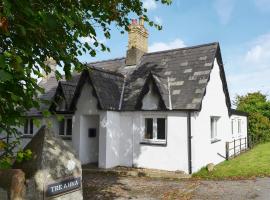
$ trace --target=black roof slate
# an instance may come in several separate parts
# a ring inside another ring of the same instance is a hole
[[[82,87],[85,82],[89,81],[93,87],[95,95],[98,100],[100,109],[107,110],[137,110],[145,93],[144,89],[150,76],[158,90],[159,95],[166,110],[200,110],[202,101],[206,91],[206,87],[210,78],[210,74],[216,57],[220,67],[221,77],[223,84],[223,88],[226,98],[226,102],[229,110],[231,106],[220,50],[218,43],[211,43],[202,45],[157,52],[145,54],[141,59],[141,62],[136,66],[125,66],[125,58],[119,58],[111,60],[89,63],[85,65],[89,68],[80,74],[76,74],[70,81],[61,81],[58,87],[62,87],[63,93],[70,110],[75,110],[77,99],[79,98]],[[53,97],[56,90],[57,84],[56,80],[50,79],[44,86],[46,89],[51,88],[42,96],[48,99]]]

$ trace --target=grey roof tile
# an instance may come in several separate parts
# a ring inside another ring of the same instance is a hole
[[[145,84],[150,74],[152,74],[153,79],[158,89],[166,109],[170,109],[170,105],[174,109],[192,109],[196,110],[200,109],[205,90],[209,79],[216,53],[219,49],[218,43],[212,43],[203,45],[145,54],[142,58],[138,66],[125,66],[125,58],[121,58],[85,64],[90,68],[89,73],[89,77],[94,88],[101,108],[105,110],[118,110],[121,104],[121,110],[136,110],[138,102]],[[77,94],[78,86],[82,77],[80,73],[76,77],[69,81],[61,81],[64,95],[68,104],[72,104]],[[54,96],[58,84],[55,78],[42,84],[46,91],[43,97],[50,100]],[[229,95],[227,91],[227,98],[229,102]],[[225,75],[223,75],[222,79],[225,79]],[[120,73],[125,74],[126,78]],[[123,96],[121,95],[123,90]],[[169,95],[171,92],[171,98]]]

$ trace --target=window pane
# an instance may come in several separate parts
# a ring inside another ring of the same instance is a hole
[[[238,123],[238,133],[241,133],[241,120],[239,118]]]
[[[234,120],[231,120],[231,126],[232,136],[234,133]]]
[[[59,123],[59,135],[64,135],[65,121],[66,120],[61,120]]]
[[[211,139],[213,139],[215,134],[214,131],[215,133],[215,124],[214,126],[215,121],[214,118],[211,118]]]
[[[157,118],[157,139],[165,139],[165,118]]]
[[[24,128],[24,134],[28,134],[28,119],[25,119]]]
[[[33,119],[30,119],[30,134],[33,134]]]
[[[145,139],[153,139],[153,119],[151,118],[146,118],[145,121]]]
[[[67,124],[66,131],[66,135],[72,135],[72,119],[67,119]]]

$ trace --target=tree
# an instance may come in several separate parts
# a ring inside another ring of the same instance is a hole
[[[247,95],[241,96],[237,96],[235,102],[234,102],[237,107],[237,110],[243,111],[248,113],[249,115],[249,130],[250,134],[256,138],[261,141],[270,141],[270,101],[268,100],[267,99],[267,95],[265,95],[260,92],[255,92],[253,93],[248,93]]]
[[[10,144],[9,139],[10,135],[16,137],[17,133],[16,129],[11,127],[22,125],[23,121],[23,116],[26,111],[33,107],[38,109],[40,104],[38,96],[44,90],[38,86],[37,78],[43,77],[42,70],[47,74],[51,71],[50,67],[45,65],[44,62],[47,58],[51,57],[57,62],[58,66],[62,67],[66,78],[70,78],[71,74],[73,68],[79,72],[82,68],[82,63],[76,58],[86,52],[95,57],[97,50],[106,51],[110,49],[97,40],[98,34],[98,30],[101,30],[106,38],[110,39],[110,27],[113,26],[117,27],[121,33],[128,30],[131,15],[143,16],[150,26],[154,26],[159,29],[162,28],[158,25],[153,23],[147,16],[147,11],[140,0],[31,0],[0,0],[0,39],[1,43],[0,48],[0,133],[7,133],[1,138],[0,151],[0,160],[4,158],[13,158],[12,149],[17,146],[17,143]],[[82,42],[81,37],[88,37],[93,41],[91,44],[87,42]],[[156,0],[166,5],[170,4],[172,0]],[[58,70],[54,73],[59,80],[62,77]]]

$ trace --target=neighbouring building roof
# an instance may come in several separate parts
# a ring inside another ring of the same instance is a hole
[[[83,85],[87,80],[93,86],[95,96],[98,100],[100,109],[107,110],[116,110],[125,111],[140,110],[142,98],[148,91],[147,85],[149,80],[153,82],[161,100],[161,109],[170,110],[200,110],[203,98],[205,94],[207,85],[210,78],[210,74],[214,64],[215,57],[220,67],[220,73],[227,105],[229,110],[231,107],[230,100],[222,60],[219,45],[218,43],[211,43],[202,45],[144,54],[137,66],[125,66],[125,58],[120,58],[86,64],[87,68],[80,74],[74,75],[73,79],[68,81],[60,81],[58,84],[55,79],[51,79],[42,84],[47,92],[42,96],[47,99],[54,98],[58,90],[61,90],[67,104],[67,111],[74,111]]]

